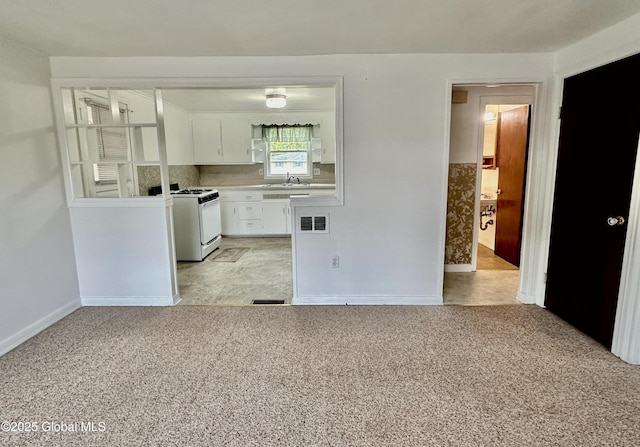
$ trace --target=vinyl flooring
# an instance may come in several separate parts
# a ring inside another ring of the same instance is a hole
[[[291,239],[287,237],[253,238],[223,238],[220,247],[201,262],[178,262],[178,286],[181,299],[180,305],[250,305],[253,300],[267,300],[272,299],[283,300],[289,305],[293,294]],[[249,248],[237,261],[222,262],[218,259],[220,251],[233,248]]]
[[[219,249],[200,262],[178,262],[178,285],[181,298],[179,305],[251,305],[254,300],[284,300],[284,304],[290,304],[293,295],[291,239],[287,237],[281,238],[223,238]],[[480,246],[478,256],[478,271],[470,273],[445,273],[443,299],[445,305],[479,306],[486,305],[518,305],[516,298],[519,282],[519,271],[516,267],[497,257],[486,247]],[[221,262],[215,259],[221,255],[220,251],[231,248],[244,248],[249,249],[234,262]]]
[[[518,292],[520,272],[517,267],[495,255],[493,251],[479,244],[478,249],[477,268],[475,272],[462,273],[456,272],[445,272],[443,298],[444,304],[472,306],[495,305],[515,305],[520,304],[516,297]]]

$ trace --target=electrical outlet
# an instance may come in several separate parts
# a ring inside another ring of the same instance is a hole
[[[331,268],[340,268],[339,257],[338,255],[333,255],[331,258]]]
[[[319,168],[314,168],[313,170],[313,174],[316,175],[320,175],[321,172]]]
[[[261,167],[258,171],[259,175],[262,176],[263,176],[264,171],[263,170]]]

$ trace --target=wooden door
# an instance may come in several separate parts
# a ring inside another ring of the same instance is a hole
[[[628,216],[640,127],[640,54],[566,79],[564,85],[556,179],[547,278],[545,305],[551,311],[609,348],[611,347],[626,234],[626,224],[617,225],[608,218],[619,216],[626,220]]]
[[[498,121],[496,159],[499,170],[496,223],[495,249],[494,254],[519,267],[520,257],[521,240],[527,154],[529,137],[530,106],[523,106],[512,110],[501,113]]]

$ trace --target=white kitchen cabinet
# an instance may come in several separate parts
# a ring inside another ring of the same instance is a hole
[[[262,194],[248,193],[223,193],[221,195],[222,235],[257,235],[262,234],[262,218],[263,214],[262,205]]]
[[[336,157],[336,142],[335,119],[334,114],[324,114],[320,125],[314,127],[314,137],[321,139],[321,150],[320,163],[335,163]]]
[[[246,219],[239,221],[239,234],[244,235],[262,235],[262,221],[257,219],[250,220]]]
[[[230,201],[221,201],[221,213],[222,235],[239,235],[240,233],[239,227],[238,210],[238,202]]]
[[[192,118],[193,150],[194,164],[253,164],[251,146],[251,125],[247,119],[236,117],[220,117],[220,115],[198,116]]]
[[[192,118],[191,122],[192,126],[193,144],[193,158],[195,164],[220,164],[224,162],[222,144],[221,120],[213,117],[205,117],[201,118]]]
[[[285,199],[276,199],[272,200],[264,200],[262,203],[262,233],[266,235],[279,235],[290,234],[290,213],[289,200]]]
[[[253,164],[251,146],[252,130],[249,120],[245,118],[231,117],[233,118],[223,118],[221,123],[222,149],[222,159],[225,164]]]
[[[292,216],[292,209],[290,205],[290,200],[287,200],[286,205],[286,234],[292,234],[292,227],[293,223]]]
[[[173,106],[169,104],[165,104],[164,115],[167,155],[168,165],[194,165],[193,139],[189,116],[187,111]]]

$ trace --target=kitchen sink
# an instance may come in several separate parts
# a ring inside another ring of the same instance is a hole
[[[308,187],[311,185],[308,183],[283,183],[278,186],[291,187]]]

